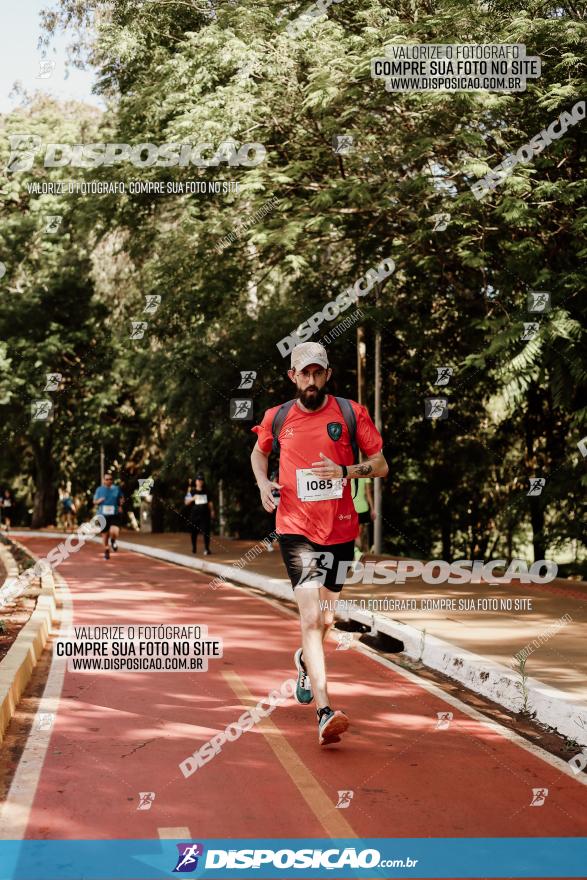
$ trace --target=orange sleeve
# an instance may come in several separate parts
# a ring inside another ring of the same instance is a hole
[[[357,419],[357,432],[356,437],[358,445],[362,452],[369,457],[381,451],[383,444],[383,440],[380,434],[372,420],[366,407],[353,402],[352,404],[354,408]]]
[[[252,427],[251,431],[257,434],[257,440],[259,447],[264,454],[268,455],[272,449],[273,439],[272,430],[271,430],[273,419],[277,411],[278,407],[273,407],[265,412],[265,414],[260,424]]]

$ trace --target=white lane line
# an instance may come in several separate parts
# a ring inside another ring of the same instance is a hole
[[[186,826],[179,826],[177,827],[161,827],[157,829],[159,838],[163,840],[174,840],[178,839],[191,840],[191,834],[190,829]]]
[[[54,652],[43,694],[10,788],[4,801],[0,806],[0,840],[23,840],[28,824],[31,810],[56,717],[58,713],[66,668],[66,657],[57,657]],[[57,612],[61,632],[71,627],[73,616],[73,605],[70,590],[61,576],[53,572],[58,593]],[[52,721],[48,727],[48,714],[54,716]],[[58,635],[54,628],[51,634]]]

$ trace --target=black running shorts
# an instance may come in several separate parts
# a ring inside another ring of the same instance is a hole
[[[120,526],[120,514],[115,514],[113,515],[104,515],[106,522],[105,526],[102,528],[101,533],[108,532],[112,526]]]
[[[354,558],[354,541],[328,545],[317,544],[303,535],[293,534],[280,534],[279,540],[282,556],[293,588],[309,581],[317,581],[331,591],[338,593],[342,590],[348,569]]]

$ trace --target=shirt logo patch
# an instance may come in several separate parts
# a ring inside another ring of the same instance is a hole
[[[327,426],[327,431],[329,436],[332,440],[337,441],[341,438],[342,434],[342,424],[338,422],[330,422]]]

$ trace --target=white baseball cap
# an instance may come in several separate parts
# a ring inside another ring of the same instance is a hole
[[[318,364],[327,369],[328,367],[328,361],[326,349],[320,343],[314,342],[305,342],[298,345],[292,350],[291,357],[291,368],[300,371],[311,364]]]

